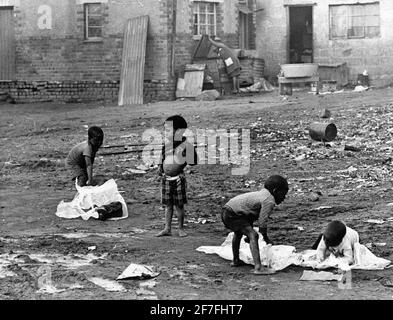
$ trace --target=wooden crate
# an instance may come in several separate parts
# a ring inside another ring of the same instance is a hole
[[[321,81],[336,81],[337,87],[337,89],[340,89],[348,84],[349,82],[348,77],[349,79],[349,70],[346,63],[339,63],[337,64],[319,64],[319,70],[318,70]]]

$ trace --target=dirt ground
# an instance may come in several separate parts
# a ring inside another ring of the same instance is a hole
[[[276,209],[270,223],[270,237],[275,244],[293,245],[299,250],[308,249],[327,222],[333,219],[341,219],[359,232],[362,244],[368,244],[375,255],[392,260],[393,234],[392,208],[393,196],[391,167],[393,142],[393,89],[388,88],[361,93],[349,92],[316,96],[303,91],[285,99],[276,92],[209,102],[180,101],[158,103],[135,107],[119,107],[101,104],[68,104],[0,105],[0,161],[1,174],[0,255],[13,254],[17,257],[5,269],[15,275],[0,278],[0,299],[175,299],[185,300],[247,299],[254,300],[279,299],[393,299],[393,290],[381,283],[392,276],[392,268],[381,271],[354,271],[352,290],[340,290],[335,282],[299,282],[303,269],[290,267],[272,276],[254,276],[250,274],[251,266],[232,269],[227,261],[215,255],[208,255],[195,251],[200,246],[221,245],[228,233],[220,221],[220,208],[230,198],[240,193],[258,189],[269,175],[277,173],[289,177],[290,190],[286,201]],[[161,129],[164,118],[177,113],[184,115],[191,128],[216,129],[244,128],[252,129],[251,168],[248,176],[233,176],[228,165],[203,165],[192,168],[187,174],[189,202],[186,221],[187,238],[178,238],[174,220],[174,237],[158,238],[153,236],[164,226],[164,211],[160,204],[159,184],[156,169],[143,174],[133,174],[126,171],[142,164],[140,154],[135,153],[97,158],[94,172],[116,180],[128,205],[130,216],[127,220],[108,222],[59,219],[55,213],[60,200],[71,200],[76,191],[62,162],[73,145],[84,140],[87,134],[86,126],[98,125],[104,128],[106,145],[140,142],[142,133],[149,128]],[[155,266],[162,273],[152,282],[134,280],[122,281],[125,292],[110,292],[92,283],[88,278],[95,277],[113,280],[131,263]],[[63,292],[53,293],[38,292],[41,264],[32,254],[68,256],[93,254],[101,258],[75,268],[70,268],[59,262],[49,262],[52,284]],[[338,127],[338,138],[326,146],[308,139],[307,125],[318,120],[321,108],[330,108],[332,120]],[[361,151],[344,151],[345,144],[358,147]],[[369,223],[368,219],[384,220],[381,224]]]

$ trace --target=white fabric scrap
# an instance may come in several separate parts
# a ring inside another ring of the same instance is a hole
[[[160,273],[155,271],[154,272],[154,267],[135,264],[130,264],[117,279],[118,280],[122,280],[134,278],[142,279],[153,278],[157,277]]]
[[[122,205],[123,216],[118,218],[112,218],[108,220],[119,220],[128,218],[128,211],[126,203],[124,199],[119,192],[115,180],[111,179],[101,186],[89,186],[81,187],[76,184],[77,193],[71,202],[67,202],[61,201],[57,208],[56,215],[61,218],[70,219],[82,218],[84,220],[88,220],[92,218],[98,219],[99,215],[95,208],[115,202],[120,202]],[[90,210],[86,212],[83,210]]]
[[[297,254],[296,248],[292,246],[280,245],[268,246],[264,240],[262,235],[259,233],[259,243],[261,263],[265,266],[269,266],[276,271],[282,270],[291,265],[305,267],[309,267],[320,270],[330,268],[338,268],[345,271],[352,269],[373,270],[384,270],[392,261],[377,257],[365,246],[357,242],[354,247],[354,257],[355,263],[350,266],[340,258],[336,258],[332,253],[328,258],[321,262],[317,261],[316,254],[317,250],[306,250]],[[224,242],[221,246],[201,246],[195,250],[208,254],[216,254],[227,260],[233,260],[232,247],[232,240],[234,233],[230,233]],[[254,264],[249,244],[245,242],[243,237],[240,244],[239,256],[241,260],[248,264]]]

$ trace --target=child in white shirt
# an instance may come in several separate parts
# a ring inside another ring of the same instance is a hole
[[[336,257],[341,257],[350,265],[354,263],[354,244],[359,242],[359,234],[354,230],[350,228],[340,221],[334,221],[329,223],[324,232],[317,248],[317,260],[321,262],[322,261],[329,257],[332,252]]]

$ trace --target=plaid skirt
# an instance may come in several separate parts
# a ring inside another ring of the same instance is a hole
[[[180,207],[180,208],[187,204],[187,199],[186,192],[187,184],[185,176],[179,176],[179,178],[172,181],[168,180],[164,177],[162,178],[161,183],[162,188],[161,189],[161,203],[164,205],[172,205]]]

